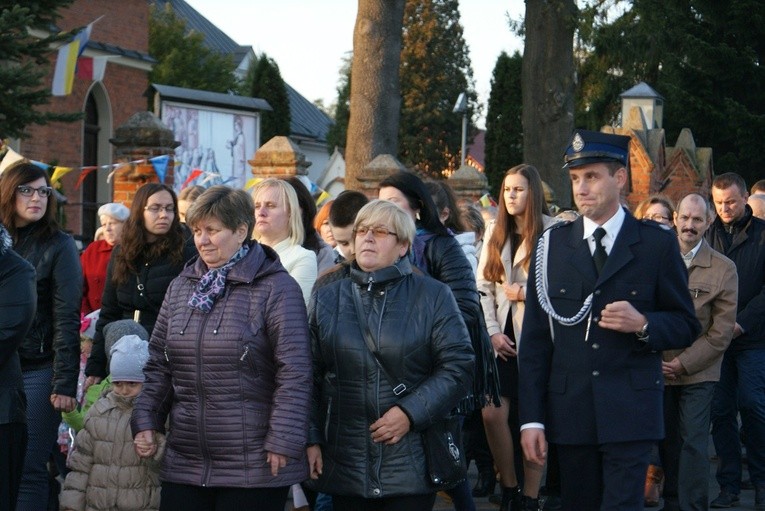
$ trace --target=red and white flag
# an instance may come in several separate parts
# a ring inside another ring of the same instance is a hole
[[[81,79],[95,81],[102,81],[104,77],[107,62],[110,57],[104,56],[98,57],[80,57],[77,62],[76,71],[76,76]]]

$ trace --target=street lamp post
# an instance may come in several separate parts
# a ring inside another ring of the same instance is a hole
[[[465,166],[466,152],[467,126],[468,117],[467,100],[467,96],[465,92],[461,92],[453,108],[453,113],[463,113],[462,122],[461,154],[460,161],[460,167]]]

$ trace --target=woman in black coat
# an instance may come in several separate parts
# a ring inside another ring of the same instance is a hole
[[[102,298],[102,305],[93,341],[92,351],[87,363],[85,373],[87,377],[86,386],[99,382],[108,374],[103,333],[104,326],[116,320],[133,319],[138,322],[151,334],[167,289],[171,281],[179,275],[185,263],[197,253],[191,238],[181,225],[177,213],[177,199],[173,190],[165,184],[147,183],[138,189],[132,203],[130,215],[124,226],[120,244],[114,248],[107,270],[106,284]]]
[[[431,278],[414,274],[406,256],[415,234],[414,222],[399,208],[383,201],[373,201],[360,210],[354,226],[356,259],[351,265],[350,276],[315,288],[308,308],[314,363],[314,402],[309,433],[309,467],[320,491],[331,494],[335,511],[352,511],[372,508],[387,511],[427,510],[433,507],[436,489],[430,485],[421,432],[446,416],[471,389],[474,358],[465,327],[452,294],[445,285]],[[383,371],[379,368],[374,355],[362,339],[367,326],[371,334]],[[396,391],[386,372],[407,388],[404,392]]]
[[[29,162],[21,162],[5,170],[0,178],[0,218],[13,240],[13,249],[33,265],[36,271],[37,307],[31,328],[18,349],[26,394],[29,436],[17,509],[35,511],[48,508],[48,477],[47,464],[54,447],[62,411],[71,411],[75,408],[80,355],[79,330],[80,307],[82,298],[82,276],[77,248],[72,237],[61,230],[56,221],[57,202],[47,172]]]
[[[12,250],[12,239],[7,230],[0,223],[0,288],[4,290],[0,295],[0,451],[3,455],[0,459],[0,509],[15,510],[27,443],[26,402],[18,348],[26,336],[35,315],[36,305],[35,270],[29,263]]]

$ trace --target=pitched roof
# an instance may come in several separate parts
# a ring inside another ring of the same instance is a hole
[[[181,100],[196,104],[212,106],[228,106],[242,110],[261,111],[272,111],[271,107],[266,100],[259,98],[254,98],[236,95],[205,91],[157,84],[151,84],[150,86],[159,93],[162,98],[170,100],[174,99]]]
[[[290,130],[293,135],[325,142],[328,132],[334,121],[325,113],[304,97],[288,84],[285,81],[290,107],[291,121]]]
[[[624,92],[620,94],[620,98],[654,98],[665,99],[661,95],[646,83],[645,82],[641,82]]]
[[[247,55],[253,51],[251,46],[241,46],[192,7],[185,0],[151,0],[160,8],[164,8],[165,4],[170,4],[176,15],[184,20],[188,27],[204,35],[205,45],[209,48],[218,52],[232,55],[234,63],[238,66]],[[293,136],[325,142],[329,129],[335,123],[330,117],[285,82],[290,107],[291,121],[290,131]]]
[[[180,18],[184,20],[188,29],[199,33],[204,36],[205,44],[209,49],[225,54],[230,54],[234,60],[234,64],[238,66],[244,58],[248,51],[252,50],[252,46],[242,46],[237,43],[221,30],[197,11],[193,7],[183,0],[150,0],[160,9],[164,9],[166,4],[170,4],[174,13]]]

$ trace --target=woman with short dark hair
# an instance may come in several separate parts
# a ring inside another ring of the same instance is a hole
[[[250,239],[255,219],[253,200],[246,192],[216,185],[203,193],[187,211],[187,224],[191,227],[199,256],[189,263],[168,289],[149,346],[150,357],[144,369],[146,380],[135,406],[131,423],[138,455],[148,458],[157,452],[156,432],[163,432],[169,418],[169,430],[160,476],[162,482],[161,511],[176,511],[257,509],[263,511],[283,511],[289,487],[307,478],[305,448],[311,385],[311,361],[306,311],[301,290],[282,265],[275,251]]]

